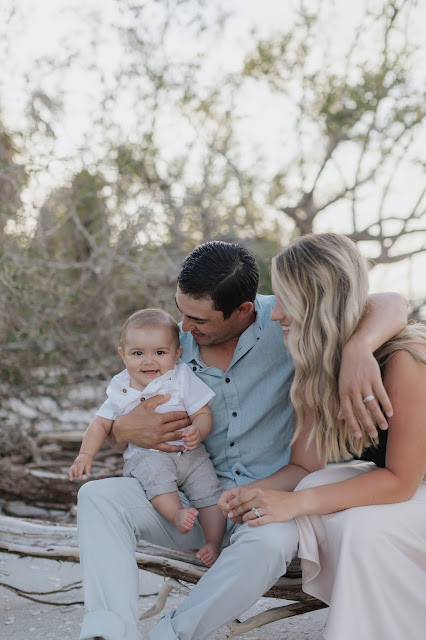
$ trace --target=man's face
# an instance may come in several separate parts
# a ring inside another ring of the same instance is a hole
[[[197,343],[201,346],[205,346],[221,344],[233,338],[238,338],[247,326],[244,323],[242,315],[239,309],[235,310],[228,319],[224,319],[222,312],[214,309],[212,299],[208,297],[196,299],[189,295],[182,293],[178,285],[176,295],[176,304],[183,316],[182,323],[182,331],[191,333]]]

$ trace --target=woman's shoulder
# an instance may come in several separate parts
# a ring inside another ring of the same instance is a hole
[[[409,342],[409,349],[403,348],[398,349],[392,356],[389,360],[387,366],[389,366],[392,362],[396,367],[395,363],[400,364],[411,364],[413,361],[423,365],[410,351],[413,351],[419,354],[421,358],[426,359],[426,343],[416,342]]]
[[[390,358],[386,364],[384,372],[384,378],[385,382],[394,379],[396,376],[400,381],[400,383],[407,382],[405,383],[415,382],[420,375],[421,380],[426,379],[426,365],[415,357],[408,349],[398,349]],[[411,350],[419,354],[422,359],[426,360],[426,345],[422,343],[410,343]]]

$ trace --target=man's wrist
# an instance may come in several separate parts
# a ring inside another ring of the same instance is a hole
[[[120,434],[121,430],[120,428],[120,424],[118,422],[119,418],[117,418],[117,419],[113,421],[109,432],[107,437],[110,438],[110,437],[118,444],[122,444],[126,442]]]
[[[373,353],[379,345],[375,345],[373,339],[365,332],[360,333],[354,333],[347,342],[344,347],[342,351],[350,351],[352,350],[357,351],[361,350],[366,351]]]

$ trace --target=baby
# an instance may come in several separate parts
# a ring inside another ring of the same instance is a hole
[[[125,461],[123,475],[133,477],[139,480],[153,506],[183,534],[189,533],[198,515],[207,544],[196,554],[207,566],[211,566],[219,555],[226,521],[216,505],[222,490],[209,456],[201,441],[207,437],[212,427],[212,414],[209,407],[216,394],[184,363],[176,364],[183,350],[179,342],[179,326],[169,313],[155,309],[147,309],[136,312],[126,320],[121,331],[119,352],[127,368],[112,379],[107,390],[108,398],[100,408],[85,433],[79,453],[69,471],[70,480],[82,477],[83,472],[90,475],[93,458],[109,435],[113,422],[118,416],[129,412],[141,402],[157,394],[171,394],[170,399],[156,408],[156,412],[187,411],[192,424],[183,431],[182,440],[169,443],[184,446],[186,450],[173,453],[145,449],[129,444],[124,454]],[[183,508],[178,492],[178,488],[185,492],[193,507]]]

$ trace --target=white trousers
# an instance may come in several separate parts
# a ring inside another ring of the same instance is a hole
[[[410,500],[402,503],[359,507],[323,516],[304,516],[296,518],[300,534],[299,556],[302,560],[304,591],[329,604],[329,612],[324,634],[325,640],[419,640],[426,636],[426,482],[423,482]],[[297,489],[308,488],[341,481],[371,471],[376,467],[373,463],[332,465],[303,479]]]
[[[112,478],[87,483],[80,489],[78,501],[78,519],[80,554],[86,611],[79,640],[90,640],[100,635],[107,640],[141,640],[138,625],[138,570],[135,558],[135,548],[139,538],[168,548],[200,548],[206,542],[198,521],[187,535],[182,535],[153,508],[139,482],[133,478]],[[226,537],[229,543],[213,566],[209,569],[177,610],[165,615],[149,634],[150,640],[202,640],[225,623],[237,617],[256,602],[285,572],[288,565],[297,552],[298,533],[295,521],[251,528],[246,525],[229,527]],[[184,506],[188,506],[185,497],[181,496]]]

